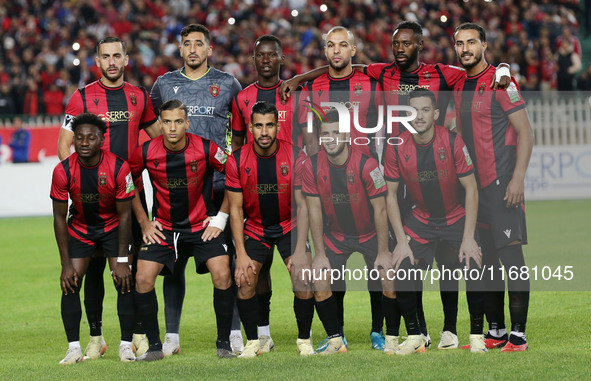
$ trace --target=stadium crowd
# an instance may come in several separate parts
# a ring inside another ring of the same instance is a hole
[[[467,21],[477,22],[489,30],[489,46],[486,59],[491,63],[508,62],[523,90],[590,90],[589,67],[575,85],[575,73],[580,70],[581,45],[577,35],[580,27],[571,1],[464,1],[455,3],[441,0],[394,1],[272,0],[202,0],[194,3],[187,0],[61,1],[29,0],[0,4],[0,115],[62,115],[68,99],[75,90],[99,78],[100,72],[94,63],[94,51],[97,41],[108,35],[120,36],[128,45],[130,62],[126,69],[126,78],[130,83],[150,88],[159,75],[182,66],[177,40],[182,27],[191,22],[202,23],[210,28],[215,52],[209,64],[235,76],[244,87],[256,80],[256,72],[251,62],[252,42],[264,34],[274,34],[284,42],[284,54],[288,57],[280,77],[287,78],[323,65],[322,35],[336,24],[350,28],[358,39],[357,63],[389,62],[393,60],[390,46],[393,28],[404,19],[418,22],[423,26],[426,39],[421,59],[425,63],[456,64],[456,57],[449,35],[459,23]]]

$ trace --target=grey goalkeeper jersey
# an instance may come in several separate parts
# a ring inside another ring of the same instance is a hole
[[[210,67],[208,72],[202,77],[196,80],[192,80],[184,75],[184,68],[164,74],[157,79],[152,88],[150,95],[156,113],[158,116],[158,109],[162,103],[172,99],[181,100],[189,109],[189,132],[196,134],[212,141],[227,152],[231,154],[231,104],[234,97],[242,88],[238,81],[231,75]]]

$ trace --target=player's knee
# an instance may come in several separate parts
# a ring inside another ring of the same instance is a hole
[[[317,291],[315,292],[314,293],[314,297],[316,302],[321,302],[331,297],[332,296],[332,292],[330,291]]]
[[[299,299],[305,300],[310,299],[314,296],[313,292],[310,290],[306,290],[308,291],[296,291],[294,292],[296,297]]]
[[[232,282],[231,277],[231,273],[229,267],[222,266],[211,272],[212,282],[215,288],[222,289],[224,290],[231,286]]]
[[[255,296],[255,292],[256,286],[252,282],[249,286],[246,282],[243,282],[240,287],[238,287],[237,297],[242,300],[249,299]]]
[[[151,291],[154,287],[155,281],[154,277],[147,273],[139,271],[136,275],[136,289],[139,293],[143,293]]]

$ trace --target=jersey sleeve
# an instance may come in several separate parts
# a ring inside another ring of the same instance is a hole
[[[462,138],[458,135],[454,133],[455,137],[454,150],[453,154],[455,163],[456,173],[458,177],[462,177],[467,176],[474,173],[474,166],[470,156],[467,148]]]
[[[372,63],[374,64],[367,65],[364,70],[364,73],[374,79],[379,81],[380,76],[382,72],[384,69],[388,64],[382,63]]]
[[[456,66],[450,65],[437,64],[450,90],[454,88],[454,87],[460,80],[466,76],[466,73],[464,69]]]
[[[384,165],[384,176],[387,181],[396,182],[400,181],[400,172],[397,153],[393,145],[385,144]]]
[[[226,165],[226,175],[225,186],[227,190],[234,192],[242,192],[242,187],[240,183],[240,176],[237,167],[235,158],[232,154],[228,158]]]
[[[145,106],[141,116],[140,123],[140,128],[143,128],[152,125],[157,119],[151,99],[146,90],[142,87],[141,89],[144,94],[145,100]]]
[[[61,162],[54,168],[50,193],[51,200],[52,199],[55,201],[68,203],[68,182],[64,167]]]
[[[67,130],[73,132],[71,125],[74,118],[78,115],[84,112],[84,107],[81,95],[79,89],[74,92],[67,105],[65,111],[65,117],[63,123],[61,127]]]
[[[146,145],[149,144],[149,140],[139,147],[134,150],[130,156],[129,161],[129,166],[132,177],[137,191],[143,190],[142,173],[145,168],[145,164],[143,156],[143,150]]]
[[[305,161],[302,172],[301,176],[302,180],[302,191],[305,195],[318,197],[319,193],[318,188],[316,182],[316,178],[313,172],[312,164],[311,159]]]
[[[296,101],[296,105],[297,115],[295,116],[297,119],[297,124],[299,128],[307,128],[307,123],[308,113],[313,111],[310,110],[311,106],[310,92],[309,91],[310,82],[308,82],[302,89],[300,92],[299,97]]]
[[[225,168],[228,158],[228,154],[218,146],[212,141],[210,141],[209,158],[209,164],[217,171],[221,173],[225,173]]]
[[[383,175],[376,160],[370,157],[365,163],[364,167],[362,171],[363,182],[367,191],[369,197],[372,198],[378,197],[384,195],[387,191],[386,183]]]
[[[232,104],[232,133],[243,138],[246,134],[246,122],[244,118],[242,111],[239,106],[239,98],[242,93],[238,93],[233,99]]]
[[[238,81],[235,77],[232,77],[233,79],[231,87],[231,97],[232,99],[237,96],[237,95],[241,90],[242,92],[242,87]]]
[[[495,90],[495,99],[499,104],[506,114],[510,114],[514,112],[525,108],[525,103],[522,97],[518,86],[514,78],[511,76],[511,82],[506,90]]]
[[[116,200],[123,201],[132,199],[135,195],[135,188],[129,164],[127,162],[123,162],[123,164],[120,169],[117,175],[116,182]]]
[[[150,92],[150,97],[154,113],[157,117],[159,108],[162,104],[163,103],[161,94],[160,89],[160,83],[162,76],[161,76],[156,79],[156,80],[153,85]]]

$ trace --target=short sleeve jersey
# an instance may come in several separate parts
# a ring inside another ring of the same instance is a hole
[[[130,155],[139,145],[139,130],[154,123],[156,119],[151,100],[144,88],[135,86],[125,82],[117,88],[106,87],[99,80],[75,91],[66,106],[65,117],[62,128],[72,131],[71,124],[74,117],[82,113],[89,112],[97,115],[107,122],[108,127],[103,148],[128,161]]]
[[[412,212],[415,217],[424,224],[435,227],[441,227],[451,225],[459,220],[466,214],[460,198],[460,185],[457,179],[474,173],[474,168],[469,153],[461,137],[455,133],[439,126],[434,126],[434,136],[430,143],[423,145],[418,144],[413,140],[412,133],[405,131],[399,135],[405,142],[399,146],[387,145],[384,162],[384,175],[387,181],[398,182],[403,180],[406,185],[407,191],[416,205]]]
[[[110,152],[101,150],[101,157],[98,164],[93,167],[86,167],[80,161],[76,153],[72,154],[57,165],[53,171],[53,175],[50,196],[54,201],[67,203],[69,197],[72,202],[69,213],[68,222],[68,228],[70,235],[80,238],[84,236],[106,233],[118,227],[119,221],[116,205],[116,201],[123,201],[133,198],[135,194],[135,189],[128,163]]]

